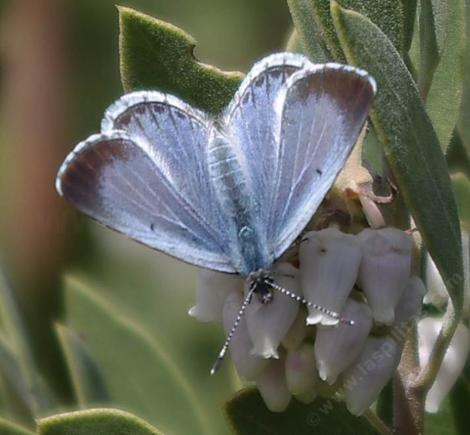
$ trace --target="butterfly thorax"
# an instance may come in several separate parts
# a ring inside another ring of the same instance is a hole
[[[274,282],[272,277],[268,271],[263,269],[259,269],[258,271],[250,273],[247,278],[248,286],[249,291],[255,293],[262,304],[266,304],[271,302],[273,298],[272,286],[270,285]]]
[[[273,261],[268,252],[266,237],[261,228],[254,197],[248,184],[236,151],[230,140],[220,134],[216,134],[210,141],[208,151],[208,162],[210,178],[218,200],[222,215],[227,217],[226,222],[224,222],[227,252],[232,260],[234,268],[243,276],[247,276],[252,272],[261,269],[268,269]]]

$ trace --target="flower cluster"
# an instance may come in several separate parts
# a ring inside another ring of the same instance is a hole
[[[411,273],[412,239],[407,233],[394,228],[365,229],[356,235],[344,233],[334,227],[307,233],[302,239],[294,259],[289,262],[281,261],[274,265],[272,275],[277,284],[321,307],[341,314],[340,318],[354,321],[353,325],[340,321],[325,313],[301,304],[280,293],[275,293],[272,302],[263,304],[254,296],[229,346],[231,358],[240,376],[246,380],[255,382],[268,408],[273,411],[284,411],[293,397],[308,404],[318,395],[340,395],[352,414],[362,414],[375,400],[398,366],[409,321],[419,313],[425,291],[422,281]],[[241,277],[201,270],[197,290],[197,303],[188,313],[202,321],[222,321],[227,335],[231,329],[247,292],[246,284]]]

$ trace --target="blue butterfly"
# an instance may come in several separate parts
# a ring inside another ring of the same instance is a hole
[[[334,63],[314,64],[299,54],[281,53],[268,56],[255,64],[223,113],[215,119],[171,95],[155,91],[140,91],[125,95],[107,109],[99,132],[80,143],[67,157],[59,170],[56,182],[57,191],[77,208],[100,223],[150,247],[164,252],[188,263],[222,272],[237,273],[249,280],[250,294],[257,293],[265,303],[272,299],[271,289],[276,286],[269,272],[272,265],[294,241],[309,221],[343,167],[365,123],[376,88],[375,82],[364,70]]]

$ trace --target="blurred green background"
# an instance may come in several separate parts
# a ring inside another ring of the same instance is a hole
[[[0,57],[1,61],[0,138],[0,265],[16,293],[30,333],[39,364],[56,391],[72,406],[73,401],[69,381],[53,329],[54,321],[65,322],[64,272],[82,277],[92,290],[101,293],[106,304],[144,329],[171,358],[173,364],[185,374],[190,385],[201,397],[201,406],[212,416],[216,434],[226,431],[220,407],[235,389],[236,379],[227,363],[218,377],[209,377],[209,369],[223,339],[221,327],[206,325],[189,318],[187,311],[194,302],[196,272],[194,268],[150,250],[83,218],[64,203],[55,192],[54,179],[60,162],[76,143],[98,130],[103,110],[122,93],[119,75],[118,40],[118,13],[112,0],[2,0],[0,4]],[[285,0],[135,0],[119,2],[124,6],[129,6],[177,25],[198,39],[195,55],[198,59],[225,69],[246,71],[253,62],[267,53],[281,50],[287,39],[291,24]],[[155,407],[165,395],[155,391]]]

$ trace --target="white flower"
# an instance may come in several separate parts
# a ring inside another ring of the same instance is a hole
[[[262,371],[266,367],[268,360],[251,354],[252,343],[248,333],[246,319],[242,318],[239,325],[232,338],[229,348],[231,358],[240,376],[248,380],[254,380]],[[230,292],[226,299],[223,310],[223,321],[226,334],[228,334],[232,328],[237,317],[243,301],[243,297],[241,292]]]
[[[395,324],[399,325],[407,322],[414,317],[418,316],[421,310],[424,294],[426,293],[426,289],[422,280],[416,276],[410,277],[410,279],[395,309]]]
[[[339,374],[355,361],[359,355],[364,345],[372,327],[372,317],[370,309],[366,304],[349,299],[342,313],[343,317],[354,321],[354,325],[344,324],[340,324],[334,327],[318,327],[315,342],[315,354],[320,378],[325,381],[330,385],[335,383]]]
[[[289,351],[286,358],[286,377],[288,389],[294,396],[309,397],[315,392],[315,387],[319,381],[316,369],[314,349],[313,344],[305,343],[299,349]]]
[[[291,399],[291,395],[288,389],[285,374],[285,362],[284,358],[277,360],[269,360],[266,367],[256,380],[257,387],[268,409],[273,412],[283,412],[288,406]]]
[[[446,352],[441,366],[434,382],[426,397],[425,407],[427,412],[433,413],[438,412],[441,403],[457,380],[464,367],[470,351],[470,331],[464,324],[459,324],[456,331]],[[426,365],[442,325],[442,319],[428,317],[420,320],[418,324],[419,351],[420,367]]]
[[[443,307],[447,304],[449,297],[447,292],[446,287],[440,274],[434,262],[429,254],[426,254],[426,261],[425,274],[426,286],[428,291],[424,298],[424,303],[433,305],[439,308]]]
[[[388,325],[393,324],[395,308],[410,278],[412,239],[405,232],[391,227],[378,230],[366,229],[357,235],[362,248],[363,255],[358,278],[358,283],[366,295],[375,320]]]
[[[377,398],[382,389],[386,385],[393,375],[400,361],[401,353],[401,347],[396,341],[389,337],[374,337],[370,336],[367,340],[365,345],[357,361],[342,374],[346,406],[351,413],[355,415],[360,415],[364,413]]]
[[[254,294],[251,302],[246,309],[246,319],[249,335],[253,344],[252,354],[268,358],[278,358],[278,347],[293,323],[297,315],[299,307],[299,303],[286,296],[274,290],[273,298],[271,302],[265,304],[261,303],[256,294]],[[301,295],[298,280],[298,269],[287,263],[280,263],[273,268],[273,276],[277,284],[296,294]]]
[[[306,337],[308,333],[308,328],[306,322],[306,314],[304,310],[299,310],[296,318],[294,322],[291,326],[287,333],[284,337],[282,341],[282,345],[288,350],[296,350],[302,343]]]
[[[343,233],[333,227],[319,231],[309,232],[304,238],[300,246],[299,256],[300,260],[300,275],[301,285],[305,298],[310,302],[337,313],[341,312],[356,280],[361,260],[361,250],[355,236]],[[313,308],[309,308],[308,324],[335,324],[339,321]]]
[[[243,280],[240,276],[217,272],[201,268],[198,273],[198,282],[196,290],[196,305],[191,308],[187,314],[203,322],[222,321],[222,312],[225,299],[230,292],[237,291],[241,293],[243,286]]]

